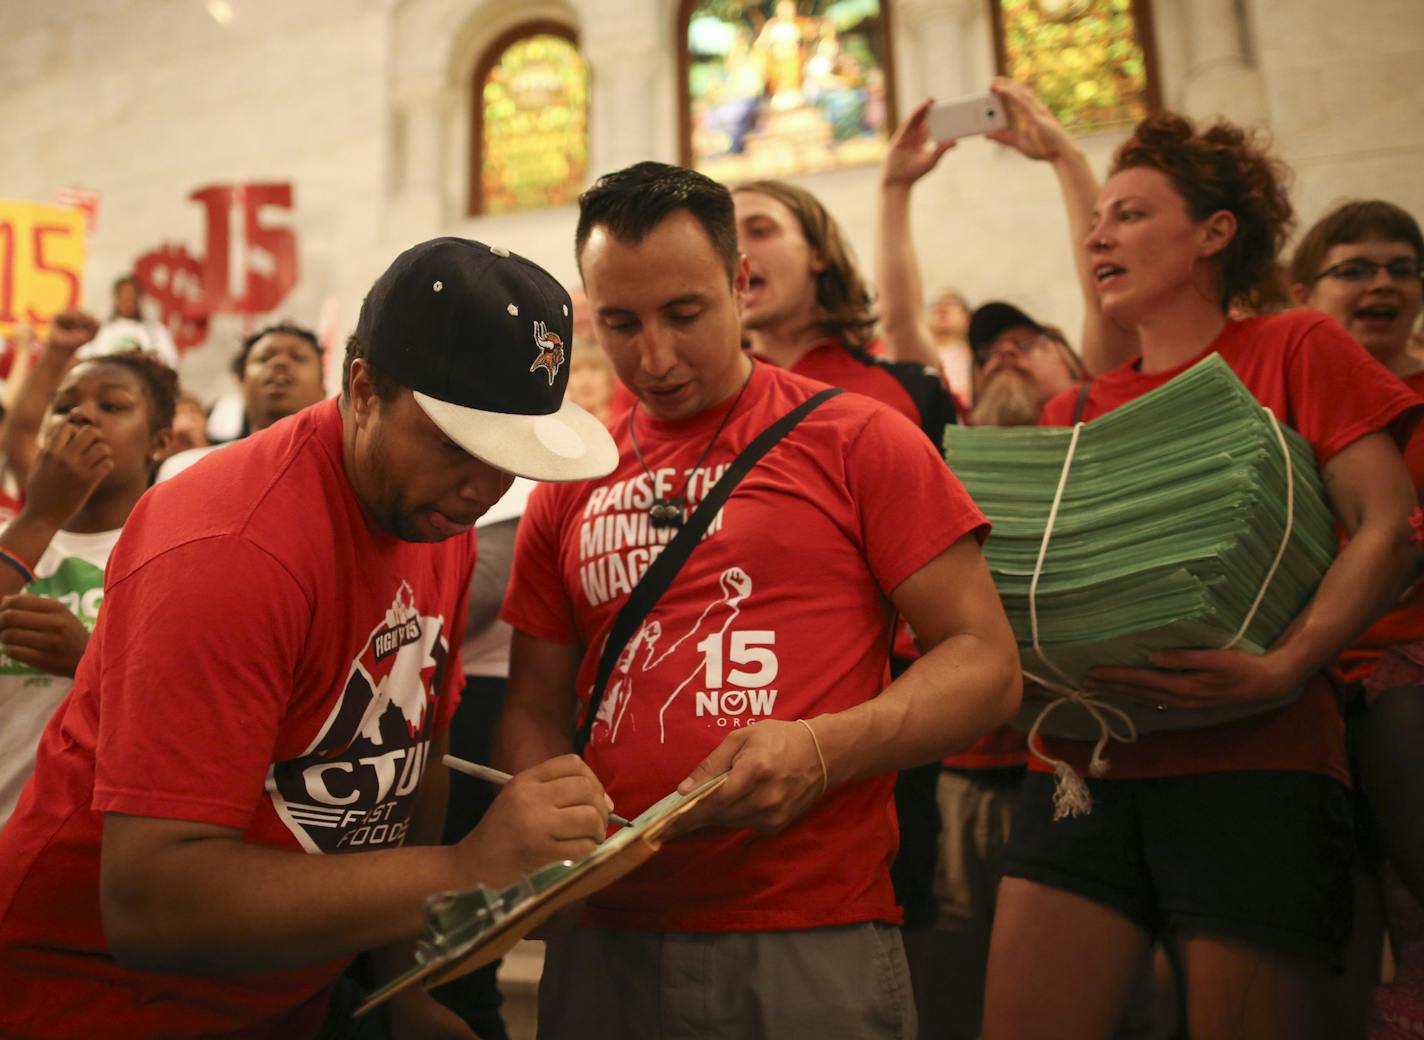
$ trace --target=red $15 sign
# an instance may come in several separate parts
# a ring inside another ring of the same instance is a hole
[[[180,352],[200,343],[205,338],[209,316],[222,313],[257,314],[273,311],[296,283],[298,275],[296,234],[289,228],[273,226],[264,220],[272,209],[292,209],[292,189],[290,183],[257,183],[240,185],[212,185],[193,191],[188,198],[204,207],[206,241],[203,255],[193,255],[184,244],[165,243],[141,256],[135,263],[135,273],[146,295],[156,302]],[[239,284],[234,286],[232,228],[238,225]]]

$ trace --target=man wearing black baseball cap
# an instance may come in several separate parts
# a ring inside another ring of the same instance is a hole
[[[605,834],[608,800],[593,773],[572,754],[535,764],[505,786],[481,825],[457,845],[414,847],[437,839],[443,817],[445,729],[462,679],[457,657],[474,546],[470,528],[518,476],[571,481],[608,473],[618,458],[610,437],[589,415],[562,401],[572,347],[569,297],[544,270],[501,249],[446,237],[404,252],[371,288],[347,351],[341,398],[318,404],[208,458],[149,493],[134,511],[110,560],[104,610],[69,696],[43,736],[35,775],[0,838],[0,1028],[4,1036],[313,1036],[324,1016],[332,985],[352,954],[417,937],[426,896],[445,889],[508,883],[524,871],[587,852]],[[462,1035],[463,1025],[418,992],[390,1009],[410,1035]]]
[[[1041,324],[1013,304],[997,301],[984,304],[972,313],[968,328],[968,339],[974,360],[976,393],[970,420],[975,425],[1034,425],[1045,402],[1083,378],[1083,366],[1059,329]]]

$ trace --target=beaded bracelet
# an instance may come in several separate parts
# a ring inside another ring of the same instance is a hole
[[[29,566],[18,556],[4,547],[0,545],[0,561],[12,567],[24,577],[26,586],[36,581],[36,576]]]

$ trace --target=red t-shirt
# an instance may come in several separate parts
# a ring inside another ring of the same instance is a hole
[[[942,452],[945,426],[957,421],[955,406],[938,374],[926,367],[909,362],[892,362],[878,356],[881,348],[879,339],[862,348],[854,348],[833,337],[820,342],[801,355],[789,370],[799,375],[870,397],[896,410],[921,429],[938,451]],[[893,651],[900,665],[908,664],[920,656],[913,633],[903,621],[897,627]]]
[[[453,711],[462,677],[457,657],[474,548],[471,536],[423,546],[372,531],[343,471],[341,417],[330,400],[213,455],[145,495],[129,518],[106,571],[105,606],[72,688],[43,735],[34,774],[0,840],[0,1034],[49,1037],[222,1035],[248,1037],[313,1036],[343,962],[280,973],[219,980],[129,971],[112,959],[101,927],[99,889],[101,827],[106,812],[206,822],[240,830],[245,841],[313,855],[401,845],[431,741]]]
[[[925,432],[937,449],[942,449],[943,427],[955,421],[953,400],[933,369],[907,362],[892,362],[875,356],[870,348],[856,349],[832,338],[817,344],[801,356],[790,369],[794,373],[830,385],[844,388],[882,402],[898,411]]]
[[[1384,430],[1403,443],[1421,408],[1419,398],[1373,358],[1332,319],[1315,312],[1297,311],[1228,323],[1214,343],[1198,357],[1172,370],[1145,375],[1133,361],[1093,381],[1083,416],[1088,422],[1158,387],[1214,351],[1220,354],[1259,402],[1308,440],[1321,467],[1348,445],[1369,433]],[[1327,774],[1348,783],[1342,720],[1334,692],[1323,672],[1310,678],[1298,699],[1282,708],[1212,727],[1147,734],[1130,744],[1110,743],[1106,753],[1111,765],[1107,778],[1124,779],[1248,769],[1293,770]],[[1045,739],[1050,754],[1085,772],[1091,749],[1090,743]],[[1041,422],[1046,425],[1070,425],[1079,390],[1059,394],[1045,406]],[[1030,768],[1047,769],[1035,758]]]
[[[827,339],[817,344],[801,356],[789,370],[799,375],[868,396],[893,408],[923,430],[937,448],[941,448],[944,425],[957,421],[957,406],[940,376],[932,369],[909,362],[892,362],[880,357],[880,341],[874,341],[862,349],[850,347],[835,339]],[[616,380],[610,407],[611,416],[625,415],[638,399],[621,381]],[[763,362],[775,363],[760,355],[753,355]]]
[[[1412,587],[1397,607],[1379,619],[1359,637],[1355,644],[1342,652],[1339,665],[1343,682],[1362,682],[1368,678],[1382,651],[1389,646],[1424,641],[1424,579]],[[1424,499],[1424,422],[1416,426],[1404,450],[1405,460],[1417,492]],[[1424,370],[1402,380],[1418,395],[1424,398]]]
[[[748,473],[624,653],[604,696],[586,756],[622,814],[634,816],[667,794],[734,729],[767,718],[794,720],[847,709],[876,696],[885,684],[893,589],[964,535],[986,531],[985,520],[927,440],[894,411],[857,394],[843,394],[821,405]],[[867,920],[899,921],[887,870],[897,844],[891,775],[841,785],[790,829],[768,838],[746,830],[703,831],[671,843],[639,871],[590,898],[588,918],[596,926],[642,930],[709,931],[797,929]],[[536,488],[520,526],[513,574],[503,616],[515,627],[537,638],[587,647],[578,675],[577,694],[585,709],[607,632],[629,592],[670,534],[649,527],[650,484],[619,424],[620,466],[603,481]],[[819,384],[759,363],[739,405],[686,490],[694,506],[740,450],[773,421],[822,388]],[[676,423],[636,413],[638,443],[662,493],[676,493],[731,403]]]

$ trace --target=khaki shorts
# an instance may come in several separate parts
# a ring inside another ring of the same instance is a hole
[[[935,927],[942,930],[981,935],[986,950],[997,894],[1002,855],[1007,846],[1024,769],[1011,768],[962,772],[942,769],[938,780],[937,797],[942,823],[934,886],[937,909]]]
[[[706,933],[651,933],[582,928],[549,941],[538,995],[540,1040],[799,1040],[915,1040],[917,1021],[898,927],[870,922],[798,931]]]

